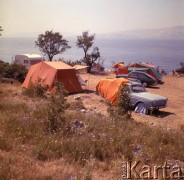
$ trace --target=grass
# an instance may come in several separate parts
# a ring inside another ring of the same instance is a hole
[[[0,178],[3,179],[11,179],[10,166],[10,164],[4,160],[2,156],[0,156]]]
[[[48,120],[49,116],[48,109],[48,99],[32,98],[27,98],[27,103],[20,100],[26,98],[21,93],[18,98],[10,95],[7,96],[1,96],[0,105],[0,179],[6,179],[27,177],[32,178],[52,179],[54,177],[62,176],[65,178],[71,176],[80,179],[92,179],[94,173],[100,172],[110,174],[114,177],[119,177],[121,173],[121,165],[122,161],[139,159],[146,164],[161,163],[167,160],[177,160],[184,161],[184,133],[182,128],[176,132],[169,130],[151,126],[133,121],[133,119],[125,119],[120,116],[112,118],[90,112],[84,114],[74,110],[75,105],[79,108],[81,105],[73,104],[73,107],[68,109],[62,116],[65,120],[66,124],[55,131],[48,131]],[[60,165],[56,165],[62,158],[65,163],[71,165],[73,170],[69,174],[63,171],[62,173],[56,170]],[[84,122],[84,127],[76,128],[73,123],[77,120]],[[46,169],[41,169],[51,162],[56,164],[48,167],[54,170],[48,174]],[[9,86],[1,87],[0,86],[1,94],[7,94],[6,88],[10,88]],[[37,173],[30,175],[29,168]],[[10,161],[9,157],[13,157],[14,161]],[[15,167],[17,162],[20,167]],[[63,111],[58,111],[58,113],[63,113]],[[15,94],[11,90],[10,93]],[[18,157],[22,157],[20,161]]]

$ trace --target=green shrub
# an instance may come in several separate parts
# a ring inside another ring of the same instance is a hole
[[[132,108],[130,102],[130,94],[129,90],[127,86],[123,87],[125,88],[122,88],[119,94],[118,105],[117,104],[120,115],[124,115],[126,119],[127,118],[131,118],[131,114]]]
[[[64,86],[59,82],[57,81],[54,83],[56,88],[56,92],[53,94],[51,96],[48,101],[48,117],[47,126],[48,130],[54,132],[58,130],[65,130],[67,126],[67,122],[66,122],[64,114],[66,109],[70,106],[69,105],[66,101],[65,97],[66,95],[66,91],[64,90]]]
[[[4,74],[6,69],[9,65],[9,63],[3,62],[5,61],[0,60],[0,77],[4,77]]]
[[[25,66],[18,64],[11,64],[1,61],[0,62],[0,77],[11,78],[12,78],[20,82],[23,82],[25,78],[28,71]]]
[[[40,79],[38,79],[35,83],[30,85],[28,88],[23,91],[23,95],[24,94],[30,97],[46,97],[45,93],[48,91],[49,87],[48,85],[44,85],[42,84],[42,80]]]
[[[130,103],[130,93],[128,89],[129,88],[125,86],[123,89],[122,87],[118,95],[118,101],[116,106],[113,106],[109,104],[108,110],[107,110],[112,120],[130,120],[131,118],[132,107]]]

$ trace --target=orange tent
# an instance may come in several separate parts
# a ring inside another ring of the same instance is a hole
[[[118,68],[118,70],[117,74],[127,74],[131,71],[138,71],[140,68],[140,70],[145,72],[152,76],[154,78],[158,81],[162,81],[160,76],[156,69],[156,66],[149,64],[145,63],[139,64],[141,63],[133,63],[135,64],[131,64],[127,66]],[[146,70],[141,70],[141,69],[145,69]]]
[[[72,66],[77,70],[83,70],[89,68],[89,66],[78,65],[74,65],[76,66]]]
[[[54,87],[54,81],[56,80],[62,83],[63,83],[65,90],[69,92],[81,92],[82,90],[81,86],[76,75],[76,69],[62,62],[48,62],[44,61],[37,64],[31,66],[27,75],[24,82],[23,81],[22,87],[27,88],[32,84],[33,84],[40,79],[42,85],[47,85],[51,88],[50,89],[51,92]]]
[[[115,63],[112,67],[112,68],[116,68],[123,67],[124,66],[124,62],[117,62],[119,63]]]
[[[105,98],[106,101],[113,105],[116,105],[118,98],[119,90],[125,86],[130,80],[123,78],[115,78],[111,79],[105,78],[107,79],[103,79],[99,81],[96,87],[96,91],[104,98]]]

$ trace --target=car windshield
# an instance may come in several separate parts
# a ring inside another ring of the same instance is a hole
[[[138,85],[131,85],[132,92],[137,93],[146,92],[145,88],[143,88],[145,87],[140,84],[141,85],[136,84]]]

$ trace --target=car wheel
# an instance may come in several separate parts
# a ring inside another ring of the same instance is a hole
[[[143,86],[146,87],[149,85],[145,82],[143,82]]]
[[[143,114],[147,115],[145,114],[148,114],[148,110],[146,106],[143,102],[141,102],[137,104],[134,111],[137,113]]]

